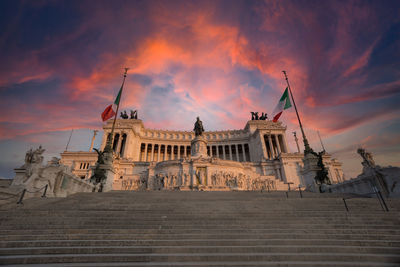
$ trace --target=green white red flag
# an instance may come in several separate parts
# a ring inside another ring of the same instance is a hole
[[[283,94],[273,112],[273,122],[277,122],[283,111],[291,107],[292,106],[290,100],[288,90],[288,88],[286,88]]]
[[[119,104],[122,90],[123,86],[124,85],[122,85],[116,98],[113,104],[110,105],[106,107],[106,108],[101,115],[103,121],[105,121],[113,117],[116,113],[117,107]]]

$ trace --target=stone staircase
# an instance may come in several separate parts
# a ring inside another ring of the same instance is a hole
[[[400,199],[388,200],[389,212],[384,212],[376,199],[356,198],[347,200],[350,212],[346,212],[341,195],[304,193],[301,199],[298,192],[289,192],[287,199],[285,192],[170,192],[166,191],[152,192],[121,191],[104,193],[79,193],[67,198],[29,199],[23,205],[9,204],[0,206],[0,264],[16,266],[225,266],[400,266]]]

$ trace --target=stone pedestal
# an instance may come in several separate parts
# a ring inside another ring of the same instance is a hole
[[[14,169],[15,173],[15,176],[12,182],[12,186],[21,186],[28,177],[27,176],[27,170],[28,169],[20,167],[22,168],[16,168]]]
[[[306,188],[306,190],[308,190],[312,192],[319,192],[319,188],[315,181],[315,178],[318,170],[320,170],[320,169],[317,164],[318,162],[318,157],[315,155],[310,153],[306,153],[303,159],[304,167],[302,173],[302,174]]]
[[[201,135],[197,136],[191,141],[191,156],[192,158],[196,158],[203,157],[204,158],[208,157],[207,152],[207,142],[205,138]]]
[[[110,191],[113,189],[113,185],[115,174],[116,173],[113,167],[107,164],[104,164],[100,165],[100,168],[104,170],[106,178],[103,186],[103,190],[101,191],[106,192]]]

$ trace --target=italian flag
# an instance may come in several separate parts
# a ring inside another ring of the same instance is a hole
[[[286,88],[283,94],[273,112],[273,122],[277,122],[283,111],[291,107],[292,106],[290,100],[288,92],[288,88]]]
[[[101,115],[103,121],[105,121],[113,117],[116,113],[117,108],[119,104],[122,90],[122,85],[120,90],[113,104],[110,105],[106,107],[106,108]]]

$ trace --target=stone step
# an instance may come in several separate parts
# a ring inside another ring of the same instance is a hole
[[[290,210],[279,209],[279,207],[275,210],[268,210],[258,209],[250,210],[239,206],[232,209],[226,209],[222,210],[217,213],[213,213],[211,209],[206,208],[198,209],[193,207],[185,209],[178,206],[174,209],[157,209],[153,207],[149,207],[145,209],[134,208],[128,209],[87,209],[77,208],[73,210],[64,209],[66,210],[54,209],[40,210],[36,209],[28,210],[17,209],[10,211],[0,211],[0,215],[13,214],[11,215],[36,216],[40,216],[52,214],[59,214],[66,217],[78,215],[84,217],[89,217],[95,214],[110,215],[124,215],[128,216],[160,214],[174,214],[178,216],[192,216],[208,214],[210,216],[221,216],[244,215],[259,216],[264,214],[289,215],[305,216],[310,214],[316,216],[326,216],[338,214],[347,214],[352,216],[374,214],[390,215],[393,214],[400,214],[400,211],[393,211],[386,212],[381,209],[365,211],[356,210],[351,212],[346,212],[345,206],[340,206],[340,210],[332,210],[328,209],[320,210],[310,208],[307,210],[290,209]]]
[[[371,231],[375,229],[386,230],[398,230],[398,224],[377,225],[377,224],[362,225],[358,224],[333,225],[327,224],[322,225],[320,224],[300,224],[294,225],[276,224],[272,225],[264,224],[242,224],[218,225],[212,224],[196,225],[195,230],[193,224],[178,224],[168,225],[164,224],[154,225],[143,224],[137,225],[130,225],[102,225],[101,226],[95,225],[50,225],[46,226],[40,225],[19,225],[19,227],[14,227],[10,224],[7,228],[3,226],[1,231],[12,233],[16,232],[20,234],[29,233],[48,233],[43,231],[56,231],[60,230],[69,232],[70,233],[75,233],[81,231],[89,231],[95,229],[99,231],[105,231],[105,233],[118,229],[122,232],[126,231],[135,230],[141,231],[142,230],[193,230],[197,231],[208,230],[219,230],[217,229],[227,230],[232,229],[240,232],[244,229],[259,229],[264,230],[285,229],[289,232],[293,229],[333,229],[331,230],[339,229],[348,230],[357,229]]]
[[[149,228],[164,227],[169,228],[184,224],[187,225],[197,225],[201,228],[211,225],[217,225],[215,224],[223,225],[228,228],[232,225],[234,226],[239,225],[247,226],[254,228],[255,225],[272,224],[280,225],[281,222],[278,220],[260,220],[252,222],[235,220],[233,221],[223,221],[219,220],[209,221],[189,220],[182,222],[182,220],[154,221],[150,220],[146,221],[111,221],[99,220],[97,223],[94,221],[81,220],[73,222],[65,221],[58,221],[44,220],[44,221],[22,223],[15,224],[12,222],[0,224],[2,229],[36,229],[59,228],[96,228],[97,224],[99,229],[108,228],[124,228],[122,229],[131,228]],[[365,223],[367,227],[368,225],[387,226],[399,224],[397,220],[383,222],[378,220],[371,221],[365,220],[338,220],[330,221],[333,224],[360,224]],[[290,220],[300,225],[309,223],[318,226],[329,225],[329,221],[319,220],[321,221],[311,220]],[[45,226],[48,223],[49,227]]]
[[[187,224],[182,225],[178,222],[174,223],[175,222],[163,223],[164,222],[154,223],[156,222],[146,224],[145,222],[137,223],[108,223],[110,224],[80,223],[77,222],[73,224],[64,223],[66,224],[55,224],[53,223],[46,226],[45,224],[41,225],[37,224],[26,224],[14,225],[10,224],[0,226],[4,230],[20,230],[29,229],[33,230],[54,229],[91,229],[95,228],[102,229],[117,229],[115,228],[124,229],[191,229],[197,223]],[[217,226],[216,222],[208,223],[199,223],[195,226],[199,229],[210,229],[214,228],[231,229],[242,229],[251,228],[255,229],[260,228],[260,229],[271,228],[268,224],[272,222],[266,222],[263,224],[260,222],[252,224],[243,222],[237,222],[237,221],[230,224],[222,223]],[[364,229],[390,229],[400,224],[392,223],[385,223],[380,224],[372,222],[363,226]],[[315,226],[316,229],[323,227],[331,225],[327,223],[312,224],[310,223],[311,226]],[[344,221],[343,224],[354,225],[358,225],[363,222],[352,222],[354,223]],[[287,226],[288,231],[296,228],[293,226]],[[302,222],[298,224],[299,228],[307,222]],[[281,224],[280,227],[285,227],[285,224]],[[278,221],[275,225],[279,225]],[[334,222],[335,226],[338,222]]]
[[[357,267],[363,266],[378,267],[398,267],[398,263],[391,263],[373,262],[363,263],[339,261],[304,261],[300,262],[296,261],[246,261],[243,262],[239,261],[231,262],[233,261],[205,262],[173,262],[116,262],[78,263],[51,263],[29,264],[30,267],[40,267],[44,266],[49,267],[98,267],[102,266],[113,267],[136,266],[156,267],[163,266],[175,266],[183,267],[187,266],[194,267],[198,266],[201,267],[228,267],[233,266],[237,267],[260,266],[294,266],[299,267],[322,266],[334,266]],[[5,266],[22,267],[26,267],[25,263],[24,264],[3,265]]]
[[[171,207],[159,209],[155,209],[154,207],[140,207],[130,206],[129,208],[125,206],[114,206],[110,205],[106,208],[96,207],[81,207],[74,210],[70,210],[65,207],[57,207],[60,209],[50,209],[48,210],[60,213],[63,209],[67,215],[71,214],[88,213],[89,215],[95,212],[107,213],[125,213],[129,214],[141,213],[145,214],[151,211],[158,213],[165,213],[170,212],[179,214],[179,211],[183,212],[187,211],[187,214],[191,214],[214,213],[218,212],[225,213],[237,213],[241,214],[250,213],[258,214],[263,213],[294,214],[302,212],[307,213],[324,214],[346,212],[346,209],[343,203],[335,206],[332,205],[328,206],[321,206],[315,207],[306,203],[302,204],[304,207],[296,206],[290,206],[278,205],[273,208],[257,207],[249,208],[245,206],[238,206],[230,208],[224,207],[217,208],[218,206],[211,208],[204,207],[200,208],[191,206],[181,206],[172,203],[170,206],[175,206],[175,209],[171,209]],[[348,204],[349,214],[360,214],[372,212],[373,213],[382,213],[383,211],[382,206],[373,206],[366,204],[365,206],[359,205],[352,205]],[[46,214],[47,210],[34,209],[28,211],[17,206],[12,213],[30,215]],[[399,214],[400,210],[389,206],[389,212],[395,212]],[[2,210],[0,213],[4,213],[8,211]],[[211,203],[210,203],[210,205],[216,205]],[[272,205],[270,202],[268,205]]]
[[[105,221],[94,222],[82,221],[71,223],[67,221],[61,222],[55,221],[43,221],[41,225],[40,222],[30,223],[21,223],[13,225],[13,223],[1,224],[1,229],[36,229],[59,228],[96,228],[97,224],[99,229],[110,228],[151,228],[162,227],[169,228],[174,227],[177,225],[182,225],[182,220],[174,221],[150,221],[131,222]],[[223,225],[228,229],[231,225],[234,226],[239,225],[251,227],[255,225],[270,224],[274,224],[279,225],[281,221],[271,221],[269,220],[253,222],[239,221],[237,220],[228,222],[226,221],[202,221],[194,220],[192,221],[184,221],[185,225],[195,225],[201,228],[210,225],[214,225],[218,224]],[[373,221],[367,221],[366,226],[370,225],[387,226],[399,224],[397,221],[389,221],[385,222]],[[330,223],[337,224],[341,223],[346,224],[356,224],[365,223],[361,220],[336,220]],[[316,226],[331,225],[326,221],[314,222],[316,221],[298,221],[299,225],[310,223]],[[46,228],[45,223],[50,226]]]
[[[400,247],[400,241],[388,239],[382,240],[377,240],[355,239],[351,240],[345,239],[326,239],[298,238],[294,239],[288,238],[260,239],[262,238],[254,239],[245,238],[241,239],[182,239],[176,240],[172,239],[168,240],[153,239],[117,240],[116,239],[110,240],[38,240],[6,241],[0,241],[0,248],[27,247],[38,247],[61,246],[65,247],[74,246],[151,246],[223,246],[254,246],[277,245],[292,245],[305,246],[309,245],[324,246],[358,246],[367,247],[371,246],[392,247]]]
[[[157,227],[159,228],[147,229],[72,229],[49,229],[32,231],[32,229],[18,230],[0,230],[0,236],[13,236],[36,235],[58,235],[87,234],[105,234],[109,235],[128,234],[173,234],[177,233],[182,234],[197,234],[201,233],[216,234],[224,234],[237,233],[238,229],[226,229],[225,227],[221,229],[204,229],[194,228],[178,229],[180,228],[172,229],[166,229]],[[290,229],[290,233],[311,234],[373,234],[396,235],[400,235],[400,230],[397,226],[393,226],[392,229],[374,229],[376,228],[364,229],[355,228],[349,229],[339,229],[329,228],[325,226],[324,228],[319,228],[315,229],[309,228],[305,229],[298,227]],[[258,233],[269,234],[271,233],[276,234],[280,233],[284,234],[288,233],[288,228],[278,228],[266,229],[254,228],[246,228],[240,229],[240,233],[245,234],[253,234]]]
[[[315,218],[311,217],[307,218],[298,218],[288,217],[280,219],[276,218],[255,218],[252,220],[251,218],[241,219],[237,218],[227,219],[217,218],[213,219],[195,218],[162,218],[158,217],[153,219],[151,218],[139,218],[133,219],[127,218],[119,220],[116,218],[105,218],[96,220],[95,218],[86,219],[78,217],[72,218],[49,218],[41,220],[38,218],[34,220],[32,219],[27,219],[23,221],[22,216],[20,220],[12,220],[4,221],[0,224],[2,229],[7,226],[12,225],[18,226],[21,225],[32,226],[41,224],[62,225],[113,225],[118,226],[129,225],[133,226],[146,224],[151,225],[178,225],[183,223],[187,225],[193,224],[196,225],[212,225],[221,224],[227,226],[232,225],[251,224],[249,225],[262,224],[274,224],[278,225],[287,220],[293,223],[302,224],[306,224],[308,223],[316,225],[337,224],[355,224],[378,225],[395,225],[400,223],[398,219],[394,217],[382,218],[348,218],[344,217],[330,218]],[[79,218],[79,222],[75,219]]]
[[[106,233],[117,232],[124,233],[132,231],[177,230],[197,231],[210,230],[214,231],[225,230],[229,231],[256,230],[306,230],[306,231],[315,229],[332,231],[335,230],[363,230],[367,231],[376,230],[380,231],[387,230],[400,230],[397,224],[349,224],[320,224],[288,223],[288,222],[277,224],[264,223],[234,224],[225,225],[217,224],[200,224],[196,225],[190,224],[181,224],[161,224],[154,225],[144,224],[128,224],[121,227],[119,224],[117,228],[109,227],[103,227],[86,225],[86,227],[78,226],[74,228],[72,224],[67,227],[44,227],[41,229],[37,229],[29,227],[12,228],[8,229],[4,227],[0,230],[0,234],[15,233],[15,232],[19,234],[29,233],[33,231],[37,234],[44,233],[50,234],[59,231],[64,231],[72,233],[82,232],[89,233],[94,233],[101,232]],[[28,225],[33,227],[38,225]],[[22,224],[18,226],[26,226]]]
[[[326,246],[304,245],[300,246],[296,245],[279,245],[247,246],[212,246],[207,246],[83,246],[71,246],[67,247],[63,246],[39,247],[2,248],[0,248],[0,255],[33,255],[56,254],[108,254],[129,253],[133,254],[152,253],[173,254],[182,253],[328,253],[334,251],[337,253],[341,253],[392,254],[396,254],[400,255],[400,247],[382,247],[372,246],[368,247],[358,246]]]
[[[145,212],[139,211],[134,211],[125,213],[119,212],[86,211],[85,214],[78,212],[69,212],[61,213],[57,212],[44,214],[38,212],[34,214],[10,213],[12,212],[0,214],[2,216],[9,216],[9,220],[13,217],[29,216],[30,219],[36,219],[43,218],[41,219],[53,218],[46,215],[52,215],[56,218],[67,218],[65,219],[76,217],[94,219],[96,216],[100,219],[109,219],[109,216],[124,216],[130,219],[142,218],[159,219],[163,216],[167,218],[175,218],[180,219],[189,218],[219,219],[232,219],[236,218],[241,219],[245,219],[250,216],[253,218],[265,218],[271,216],[273,217],[270,219],[283,219],[289,216],[293,218],[307,218],[311,217],[316,218],[333,218],[337,217],[352,218],[375,218],[378,216],[383,219],[388,218],[397,218],[400,212],[367,212],[349,213],[345,211],[332,211],[324,212],[312,211],[270,212],[265,212],[259,211],[256,213],[249,213],[238,210],[230,213],[221,213],[215,214],[208,212],[178,213],[173,211],[169,212],[168,211],[160,212],[153,210],[149,210]]]
[[[40,240],[111,240],[116,239],[120,240],[149,239],[194,239],[239,239],[243,238],[258,239],[256,238],[265,239],[272,238],[289,239],[297,238],[304,239],[308,238],[313,239],[332,239],[357,240],[361,239],[368,240],[387,240],[400,241],[400,235],[382,234],[349,234],[331,233],[333,234],[324,233],[320,234],[316,233],[266,233],[268,234],[260,233],[234,233],[224,234],[198,233],[184,234],[180,233],[168,234],[159,233],[155,234],[82,234],[38,235],[10,235],[2,236],[2,241],[17,241]]]
[[[357,253],[340,253],[331,252],[327,253],[170,253],[166,254],[162,253],[139,253],[135,254],[125,253],[99,254],[54,254],[32,255],[12,255],[2,256],[2,264],[29,264],[52,263],[80,263],[125,262],[165,262],[169,261],[178,262],[216,262],[220,261],[224,262],[228,261],[232,262],[239,261],[295,261],[299,262],[306,261],[318,261],[353,262],[376,263],[380,262],[391,263],[396,263],[400,262],[400,254],[379,254],[367,253],[363,254]]]
[[[88,217],[70,216],[72,217],[60,217],[56,215],[53,217],[49,216],[43,217],[26,217],[22,222],[21,219],[25,216],[21,216],[5,219],[0,222],[0,225],[15,224],[36,224],[45,222],[62,224],[69,223],[67,224],[74,223],[78,217],[80,219],[79,223],[110,223],[121,224],[131,222],[137,224],[141,223],[154,222],[154,224],[158,224],[162,222],[170,223],[179,222],[194,223],[192,222],[207,223],[212,223],[217,224],[224,223],[229,225],[235,222],[244,223],[250,222],[252,221],[256,223],[279,223],[287,221],[295,223],[305,223],[324,224],[328,222],[335,223],[339,223],[348,222],[352,223],[356,222],[369,223],[399,223],[400,219],[397,215],[383,216],[379,215],[371,216],[349,216],[346,214],[338,214],[335,216],[312,216],[312,215],[304,217],[290,216],[278,216],[268,215],[256,217],[247,216],[217,217],[204,217],[208,215],[200,216],[174,216],[173,214],[167,215],[141,216],[120,217],[122,218],[107,216],[101,217],[99,213],[98,216]]]

